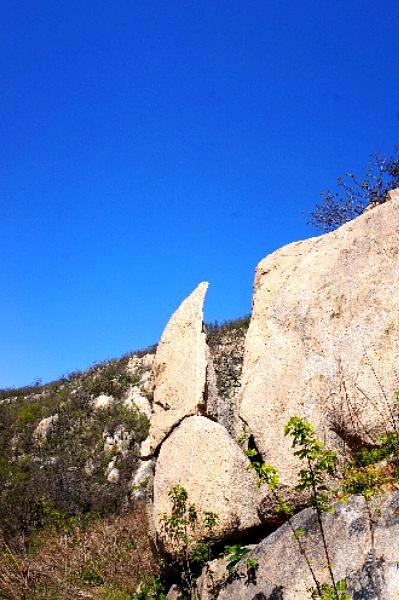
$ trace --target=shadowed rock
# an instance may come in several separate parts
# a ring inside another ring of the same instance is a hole
[[[371,513],[374,524],[374,547],[371,542],[369,513],[364,497],[354,496],[346,503],[337,505],[334,513],[324,515],[323,520],[328,548],[335,581],[346,580],[346,588],[352,600],[397,600],[399,594],[399,493],[385,495],[373,503]],[[218,600],[252,600],[256,598],[291,600],[308,600],[310,596],[308,589],[316,585],[293,537],[291,527],[287,523],[257,545],[246,557],[258,561],[258,567],[250,580],[244,561],[239,565],[238,572],[239,576],[225,587],[218,596]],[[293,517],[292,524],[296,529],[301,528],[304,532],[302,539],[306,554],[320,582],[330,583],[322,541],[315,511],[307,508]],[[203,595],[200,600],[205,600],[207,596]]]

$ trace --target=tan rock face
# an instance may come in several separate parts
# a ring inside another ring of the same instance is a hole
[[[398,199],[399,197],[399,188],[396,188],[396,189],[389,191],[387,197],[389,202],[390,201],[396,199],[394,198]]]
[[[55,414],[41,420],[36,427],[33,434],[33,438],[35,442],[39,445],[43,445],[47,440],[47,436],[52,432],[58,421],[60,415]]]
[[[113,396],[106,394],[100,394],[99,396],[95,398],[92,402],[92,406],[94,410],[98,411],[107,409],[113,404],[114,400]]]
[[[162,531],[160,516],[164,513],[171,514],[171,503],[167,493],[173,486],[182,485],[187,490],[189,503],[194,503],[200,515],[205,511],[211,511],[219,514],[220,524],[216,531],[217,536],[226,537],[239,530],[245,530],[259,523],[256,508],[256,479],[253,473],[245,470],[249,463],[245,455],[223,426],[202,416],[193,416],[185,419],[172,433],[162,445],[156,465],[154,484],[154,520],[157,533],[161,535]],[[201,530],[197,536],[201,538]]]
[[[296,466],[289,443],[282,431],[290,416],[300,416],[313,423],[329,444],[337,444],[340,440],[333,432],[333,428],[344,436],[355,434],[367,439],[379,431],[392,428],[393,392],[399,389],[399,194],[394,191],[388,201],[329,234],[288,245],[264,259],[257,268],[254,287],[253,313],[246,341],[240,403],[240,416],[247,425],[266,461],[279,469],[283,483],[293,484]]]
[[[155,451],[170,432],[184,417],[195,414],[203,405],[206,380],[207,359],[206,354],[206,336],[202,330],[203,316],[203,305],[208,283],[201,283],[187,299],[180,306],[171,318],[163,334],[157,350],[154,362],[155,381],[154,402],[154,414],[151,421],[150,438],[151,453]]]
[[[130,409],[136,409],[143,414],[150,420],[152,416],[152,410],[151,405],[147,397],[142,395],[139,386],[129,386],[124,401],[125,406]]]

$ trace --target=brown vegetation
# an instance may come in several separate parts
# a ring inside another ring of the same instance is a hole
[[[85,528],[77,527],[69,534],[41,534],[31,541],[31,549],[23,554],[6,548],[0,555],[0,600],[72,600],[76,598],[88,598],[110,600],[126,600],[132,597],[140,581],[145,577],[156,574],[157,569],[148,534],[147,522],[144,507],[140,506],[133,512],[98,520]]]

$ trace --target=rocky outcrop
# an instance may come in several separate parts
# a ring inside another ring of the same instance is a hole
[[[219,326],[208,325],[208,332],[207,341],[212,359],[212,365],[208,372],[215,383],[217,391],[216,407],[208,402],[208,412],[224,425],[231,435],[235,437],[241,432],[237,416],[237,400],[241,383],[241,376],[244,352],[245,338],[249,323],[249,316],[227,322]]]
[[[354,495],[347,503],[337,505],[334,513],[323,516],[326,539],[335,581],[346,580],[346,590],[352,600],[396,600],[399,596],[399,492],[375,500],[370,513],[363,497]],[[238,570],[241,575],[227,584],[218,596],[218,600],[306,600],[310,597],[308,589],[316,585],[292,535],[292,530],[287,522],[259,544],[246,556],[258,562],[258,568],[248,578],[248,570],[243,560]],[[324,550],[316,515],[312,509],[307,509],[294,516],[291,524],[297,529],[303,529],[302,539],[306,554],[320,582],[330,583]],[[209,596],[203,595],[200,600],[204,600]]]
[[[388,202],[396,199],[397,201],[399,198],[399,187],[388,192],[387,196],[387,200]]]
[[[141,393],[147,396],[147,398],[152,399],[154,388],[153,365],[155,357],[155,354],[151,353],[147,353],[143,354],[140,356],[134,355],[128,360],[127,371],[136,381],[136,387],[139,387]]]
[[[399,362],[399,317],[397,304],[399,272],[399,195],[392,191],[387,202],[374,208],[329,234],[288,245],[267,257],[258,265],[254,286],[253,311],[245,343],[244,363],[241,377],[242,343],[239,349],[233,339],[237,332],[226,330],[232,343],[220,345],[220,338],[212,341],[212,326],[208,331],[209,351],[203,330],[202,309],[207,284],[201,284],[182,304],[170,320],[160,342],[154,362],[155,383],[154,408],[149,440],[142,452],[142,458],[155,456],[153,523],[159,538],[162,533],[159,517],[172,510],[168,490],[179,484],[186,488],[190,502],[195,504],[198,512],[211,511],[220,516],[219,538],[226,540],[265,523],[274,527],[282,522],[276,518],[276,502],[267,490],[257,491],[255,474],[247,471],[248,461],[235,439],[241,426],[251,448],[258,450],[263,460],[279,469],[282,492],[298,510],[304,505],[303,495],[291,489],[297,483],[298,463],[283,429],[292,416],[300,416],[314,425],[318,437],[339,454],[345,447],[370,442],[377,434],[395,427],[394,394],[398,385],[396,367]],[[198,529],[198,540],[204,534]]]
[[[154,466],[154,460],[141,460],[137,470],[134,474],[131,484],[132,491],[132,495],[135,500],[139,500],[145,498],[148,494],[148,485],[150,481],[152,481]]]
[[[156,463],[154,485],[154,523],[159,536],[163,534],[160,519],[163,513],[171,514],[171,503],[167,493],[173,486],[182,485],[187,490],[189,502],[195,504],[198,514],[208,511],[217,513],[220,521],[215,537],[230,537],[239,531],[245,531],[259,523],[256,508],[256,479],[253,473],[246,470],[249,462],[239,446],[231,437],[223,426],[203,416],[192,416],[184,420],[163,443]],[[205,532],[197,531],[199,537]]]
[[[115,466],[116,464],[116,458],[113,458],[109,463],[106,469],[105,474],[106,478],[109,483],[115,484],[119,483],[120,477],[120,473],[119,469]]]
[[[244,317],[226,323],[213,330],[212,326],[207,326],[211,329],[208,334],[208,343],[210,347],[216,376],[218,391],[220,396],[234,402],[234,397],[241,384],[241,376],[244,352],[245,338],[249,323],[249,317]]]
[[[118,424],[113,432],[109,432],[106,428],[103,433],[103,437],[104,445],[103,444],[104,453],[108,455],[119,454],[125,455],[128,451],[131,441],[132,437],[132,433],[127,430],[122,424]]]
[[[114,401],[114,397],[108,394],[100,394],[99,396],[95,398],[92,402],[92,406],[94,410],[98,411],[105,410],[109,409],[112,405]]]
[[[172,316],[163,334],[157,350],[154,362],[155,383],[154,400],[154,413],[151,424],[150,435],[150,444],[151,452],[155,452],[166,437],[185,417],[196,414],[200,410],[204,409],[207,364],[206,349],[206,337],[203,331],[203,303],[208,284],[201,283]]]
[[[187,491],[190,504],[195,504],[199,516],[207,510],[216,513],[220,520],[216,533],[218,538],[229,538],[241,531],[247,531],[258,524],[256,477],[245,469],[250,463],[234,439],[234,417],[231,400],[226,395],[220,396],[211,352],[207,344],[203,324],[203,303],[207,286],[204,282],[185,300],[169,321],[157,350],[154,363],[155,380],[154,403],[154,414],[152,418],[149,439],[150,448],[143,444],[142,457],[148,458],[157,453],[153,490],[153,522],[158,540],[167,552],[171,550],[162,538],[161,516],[172,511],[169,491],[177,485],[182,485]],[[198,526],[194,537],[199,541],[207,533]]]
[[[392,418],[393,394],[398,388],[397,369],[399,362],[399,312],[398,308],[399,274],[399,195],[394,190],[385,204],[378,206],[329,234],[288,245],[265,258],[257,268],[254,286],[253,312],[246,340],[239,414],[265,460],[279,469],[283,483],[291,485],[296,477],[297,465],[288,441],[284,436],[284,426],[291,416],[300,416],[315,425],[318,433],[330,446],[340,449],[342,438],[347,442],[359,437],[368,442],[377,432],[393,428]]]
[[[147,396],[143,395],[142,391],[139,386],[129,386],[124,401],[125,406],[129,409],[135,408],[146,416],[149,421],[152,415],[152,409],[151,404]]]
[[[44,445],[46,443],[48,435],[53,431],[59,419],[59,414],[55,414],[41,420],[36,427],[33,434],[33,438],[36,443],[40,446]]]
[[[233,409],[233,404],[230,399],[219,395],[219,393],[213,359],[210,349],[207,346],[206,351],[207,364],[205,393],[206,401],[206,415],[210,418],[222,424],[230,433],[234,435],[235,426],[235,417]]]

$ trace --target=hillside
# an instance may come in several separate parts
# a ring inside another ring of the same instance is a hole
[[[124,598],[124,593],[132,593],[144,571],[153,572],[154,566],[141,499],[145,491],[146,479],[136,486],[134,478],[140,459],[140,446],[148,434],[153,402],[153,381],[151,369],[156,346],[96,365],[83,372],[75,372],[47,384],[0,391],[0,541],[3,551],[3,563],[0,567],[0,598],[43,598],[102,597],[103,590],[116,588],[121,595],[108,597]],[[213,355],[220,393],[230,399],[240,382],[245,334],[249,323],[249,316],[221,324],[210,324],[205,326]],[[121,556],[116,560],[108,545],[108,536],[115,536],[118,552],[132,556],[132,537],[141,548],[127,563]],[[80,559],[72,558],[74,546],[79,548]]]
[[[289,244],[264,258],[256,268],[251,317],[214,325],[203,325],[203,308],[208,282],[200,282],[170,317],[157,347],[104,363],[43,386],[1,392],[1,515],[0,596],[3,600],[97,598],[112,600],[312,600],[397,600],[399,592],[399,390],[398,374],[399,342],[397,290],[399,242],[399,189],[389,193],[386,201],[326,235]]]

